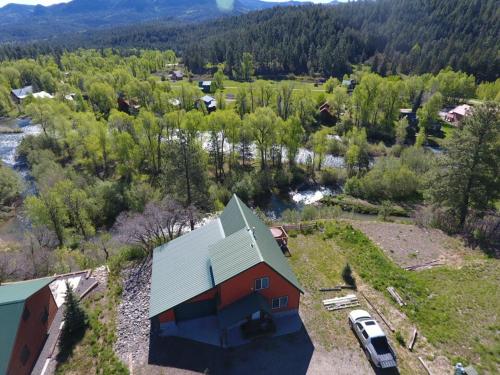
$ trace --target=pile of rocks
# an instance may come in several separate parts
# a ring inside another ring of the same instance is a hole
[[[91,277],[97,281],[99,282],[98,287],[101,291],[102,290],[106,287],[107,283],[108,271],[107,266],[103,265],[92,270]]]
[[[125,270],[122,272],[123,286],[122,300],[117,312],[117,339],[115,345],[115,351],[122,361],[130,366],[133,364],[140,364],[147,363],[149,352],[150,326],[149,315],[149,298],[151,271],[151,261],[147,264],[140,264]]]

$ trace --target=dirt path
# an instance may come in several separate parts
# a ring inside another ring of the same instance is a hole
[[[352,221],[352,225],[363,232],[376,244],[397,264],[402,267],[413,266],[436,260],[449,265],[460,266],[463,261],[463,257],[467,251],[460,242],[459,240],[449,237],[440,230],[423,228],[413,225],[392,223],[374,222]]]

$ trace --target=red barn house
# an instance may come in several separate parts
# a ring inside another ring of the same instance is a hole
[[[243,344],[253,337],[291,333],[300,329],[302,325],[298,313],[301,287],[276,241],[268,228],[238,197],[234,196],[219,218],[154,250],[150,302],[150,319],[160,335],[177,336],[225,347]]]
[[[17,375],[30,374],[47,338],[48,331],[57,311],[57,306],[49,286],[55,278],[45,278],[0,285],[0,375]]]

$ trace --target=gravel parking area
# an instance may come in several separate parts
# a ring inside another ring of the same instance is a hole
[[[413,266],[436,260],[451,265],[461,265],[465,250],[459,240],[449,237],[440,230],[423,228],[413,225],[392,223],[376,222],[352,221],[352,225],[363,232],[375,243],[397,264],[402,267]]]

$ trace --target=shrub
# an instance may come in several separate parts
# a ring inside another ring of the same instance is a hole
[[[400,331],[396,331],[395,333],[395,337],[397,341],[402,347],[406,347],[406,343],[404,338]]]
[[[356,287],[356,281],[352,273],[352,270],[348,262],[344,267],[342,271],[342,277],[346,284],[354,287],[355,289]]]
[[[298,210],[287,209],[283,211],[282,216],[282,221],[286,223],[295,224],[300,222],[301,218],[301,214]]]
[[[321,185],[330,186],[341,185],[345,179],[346,177],[346,171],[343,169],[326,168],[321,171],[320,178],[320,183]]]
[[[301,215],[302,220],[305,221],[310,221],[315,220],[318,216],[318,211],[317,207],[310,205],[306,205],[303,209]]]

